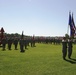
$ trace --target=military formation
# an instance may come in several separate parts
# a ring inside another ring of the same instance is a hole
[[[73,42],[72,38],[70,38],[66,39],[65,36],[62,41],[62,47],[63,59],[66,60],[66,57],[68,53],[68,58],[71,59],[72,52],[73,48]]]
[[[62,54],[64,61],[66,58],[67,55],[70,60],[71,58],[73,46],[73,40],[70,38],[66,39],[65,37],[61,40],[63,41],[56,39],[58,40],[54,39],[54,40],[49,39],[51,40],[46,39],[44,40],[40,40],[35,38],[35,39],[31,37],[32,38],[27,39],[29,38],[17,38],[19,37],[10,38],[12,37],[8,38],[4,37],[2,40],[2,50],[9,49],[7,50],[11,50],[12,49],[12,45],[13,45],[15,50],[19,50],[17,49],[19,48],[20,52],[25,52],[25,51],[29,45],[29,43],[31,47],[35,47],[35,43],[37,42],[38,43],[48,43],[46,44],[51,43],[52,44],[53,42],[53,44],[57,43],[55,44],[60,43],[58,44],[62,43]],[[18,46],[19,44],[19,47]]]
[[[48,44],[48,43],[52,44],[56,44],[54,45],[59,44],[61,43],[61,39],[57,38],[59,39],[52,38],[48,39],[49,38],[37,38],[33,36],[29,37],[24,37],[22,33],[21,37],[15,37],[17,36],[13,37],[6,37],[2,38],[2,50],[9,49],[7,50],[12,50],[12,46],[14,46],[14,49],[17,50],[19,49],[21,53],[22,52],[26,52],[25,51],[26,48],[27,50],[28,46],[35,47],[36,46],[35,43],[43,43]],[[19,44],[19,47],[18,46]]]
[[[12,45],[13,45],[15,50],[18,50],[18,44],[20,48],[20,52],[25,52],[25,48],[26,50],[28,45],[29,47],[29,42],[31,47],[35,47],[35,40],[31,39],[24,38],[20,38],[20,39],[16,37],[12,38],[5,38],[5,36],[2,40],[2,49],[3,51],[7,49],[10,50],[12,50]]]

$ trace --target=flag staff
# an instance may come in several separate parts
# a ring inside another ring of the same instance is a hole
[[[69,26],[68,24],[67,31],[68,36],[69,34]]]
[[[71,18],[71,11],[69,11],[69,21],[67,29],[67,33],[69,36],[69,25],[71,21],[70,16]]]

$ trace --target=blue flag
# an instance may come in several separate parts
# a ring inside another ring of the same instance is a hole
[[[73,36],[74,38],[75,32],[75,25],[73,17],[73,13],[71,18],[71,13],[69,13],[69,20],[70,32],[70,36]]]
[[[71,27],[71,20],[72,22],[71,17],[71,13],[69,11],[69,24]]]
[[[73,37],[75,35],[75,31],[76,29],[73,16],[73,12],[72,14],[72,31]]]

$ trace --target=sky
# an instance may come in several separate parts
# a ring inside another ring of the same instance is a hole
[[[69,12],[70,10],[72,14],[73,13],[74,20],[76,23],[76,0],[0,0],[0,28],[3,27],[6,33],[17,33],[21,34],[22,32],[23,31],[24,31],[24,35],[28,35],[33,36],[31,35],[40,36],[65,36],[66,32],[67,33],[69,34],[68,27],[69,16]]]

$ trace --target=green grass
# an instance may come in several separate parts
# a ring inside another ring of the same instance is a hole
[[[18,46],[18,50],[14,50],[14,46],[12,46],[12,50],[11,51],[6,49],[6,51],[2,51],[1,47],[0,50],[0,75],[76,75],[76,65],[76,61],[72,60],[70,60],[67,58],[70,62],[66,61],[62,59],[62,46],[60,45],[42,44],[36,44],[36,47],[30,48],[32,47],[28,47],[28,51],[27,49],[24,53],[21,53]],[[76,58],[76,47],[74,44],[72,58]],[[73,63],[74,61],[75,63]]]

